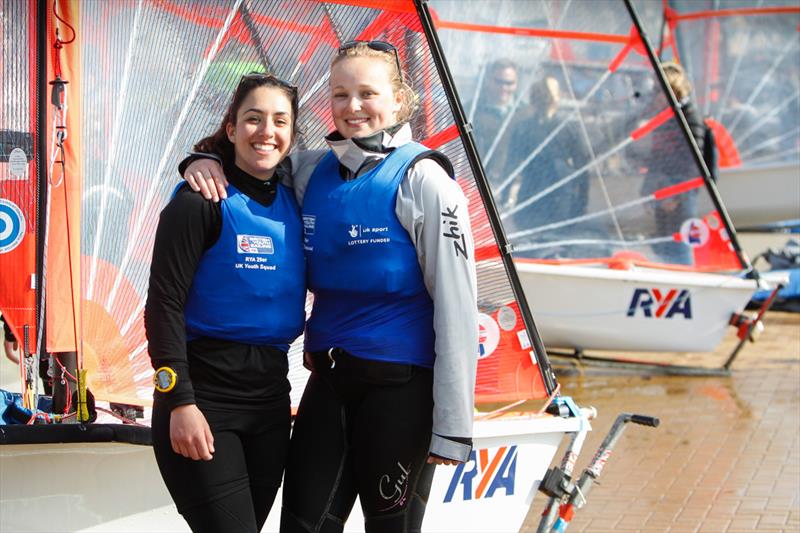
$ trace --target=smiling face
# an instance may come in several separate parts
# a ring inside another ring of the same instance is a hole
[[[252,90],[245,98],[236,113],[236,124],[228,123],[226,127],[228,138],[234,146],[235,164],[242,170],[261,180],[267,180],[273,175],[275,168],[288,152],[292,142],[292,108],[290,98],[280,89],[268,86],[259,86]]]
[[[505,106],[512,103],[517,89],[517,73],[515,69],[511,67],[504,67],[489,73],[489,78],[487,82],[489,86],[489,97],[496,105]]]
[[[345,138],[356,138],[365,137],[398,123],[397,115],[402,106],[402,92],[393,90],[390,75],[390,66],[379,59],[367,57],[348,57],[337,62],[332,66],[330,79],[331,95],[331,111],[334,123],[340,134]]]

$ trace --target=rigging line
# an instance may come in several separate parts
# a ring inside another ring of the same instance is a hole
[[[188,116],[193,105],[198,91],[212,60],[216,57],[224,37],[227,33],[240,5],[243,0],[237,0],[228,15],[223,25],[220,29],[206,58],[202,61],[200,69],[196,74],[192,85],[172,131],[163,151],[162,156],[153,180],[149,183],[143,205],[139,212],[128,242],[123,258],[115,278],[114,283],[104,306],[107,311],[111,310],[121,283],[123,274],[131,257],[134,243],[138,243],[138,237],[143,227],[146,218],[151,215],[150,208],[155,192],[155,186],[159,183],[180,130]]]
[[[694,60],[694,54],[687,50],[680,59],[675,58],[676,61],[679,62],[684,69],[687,77],[692,73],[698,72],[698,69],[695,69]],[[656,85],[658,85],[658,72],[653,72],[656,79]],[[691,87],[693,92],[698,88],[692,82]],[[683,35],[681,35],[681,40],[680,44],[684,44]],[[676,46],[678,46],[678,36],[676,32]],[[670,86],[667,91],[674,93]],[[706,43],[700,39],[703,43],[704,51],[705,49]],[[703,61],[701,60],[699,65],[703,66]],[[669,101],[669,96],[667,96],[667,101]],[[679,48],[685,48],[683,45]],[[694,76],[692,76],[692,81],[694,80]],[[678,100],[676,95],[676,100]]]
[[[737,78],[739,70],[745,56],[744,52],[737,55],[732,71],[729,76],[723,95],[718,104],[718,111],[721,115],[729,98]],[[752,28],[748,27],[748,30],[743,41],[742,47],[746,51],[749,47],[749,43],[751,36],[751,32]]]
[[[275,74],[275,72],[266,53],[266,51],[255,26],[248,7],[246,3],[240,3],[239,10],[244,24],[256,49],[260,59],[265,69],[265,72]]]
[[[437,30],[445,29],[484,33],[505,34],[519,36],[553,38],[607,43],[626,44],[629,40],[629,35],[609,34],[587,32],[541,29],[518,27],[507,27],[439,20],[436,24]]]
[[[467,122],[471,125],[477,108],[477,104],[479,99],[481,95],[483,85],[486,73],[488,66],[485,60],[479,71],[475,93],[471,103],[467,118]]]
[[[311,60],[318,49],[327,42],[333,46],[338,46],[339,41],[333,41],[330,39],[326,39],[325,24],[332,29],[332,23],[328,15],[326,10],[322,10],[322,21],[319,25],[310,27],[308,32],[310,37],[309,43],[300,55],[298,61],[289,77],[290,81],[293,81],[302,68]],[[319,39],[314,39],[321,30],[323,35],[319,35]],[[305,13],[306,17],[310,11],[306,11]],[[334,33],[333,37],[336,37]],[[297,82],[295,85],[299,85]]]
[[[538,193],[532,196],[523,202],[518,204],[513,208],[500,215],[501,219],[505,219],[524,208],[534,203],[574,179],[582,173],[599,164],[618,152],[634,141],[633,137],[629,136],[618,145],[567,176],[555,182]]]
[[[746,54],[742,53],[738,53],[736,58],[722,97],[719,103],[718,108],[720,115],[725,108],[725,106],[733,88],[741,65]],[[752,35],[753,25],[747,25],[747,30],[741,45],[741,50],[749,50],[749,43]],[[761,7],[764,0],[758,0],[757,7]]]
[[[772,118],[776,115],[800,96],[800,90],[796,90],[793,96],[787,98],[777,106],[774,106],[769,112],[765,114],[754,124],[740,137],[735,140],[737,145],[742,145],[747,138],[749,137],[765,124],[768,120]]]
[[[545,243],[527,244],[515,246],[515,251],[519,252],[537,250],[562,246],[585,246],[589,245],[594,246],[620,246],[626,248],[634,248],[656,244],[670,242],[675,242],[674,237],[671,235],[663,237],[655,237],[647,239],[636,240],[592,239],[570,239],[559,241],[552,241]]]
[[[652,194],[639,198],[599,211],[564,220],[509,234],[508,239],[524,237],[538,233],[576,224],[608,215],[612,215],[617,212],[634,207],[655,201],[656,197]],[[624,239],[623,235],[620,231],[619,238]]]
[[[633,142],[633,137],[627,137],[626,139],[610,150],[584,165],[576,171],[557,181],[548,187],[546,187],[523,202],[516,205],[511,209],[499,216],[504,219],[540,200],[555,190],[568,183],[591,168],[601,163]]]
[[[119,93],[117,100],[120,104],[115,112],[110,141],[102,183],[103,187],[100,198],[100,206],[91,257],[86,300],[93,300],[100,244],[103,239],[103,234],[105,227],[107,196],[106,190],[111,176],[112,164],[116,157],[119,133],[121,126],[123,113],[128,100],[127,95],[131,69],[131,64],[135,47],[135,43],[139,33],[140,23],[142,16],[142,0],[138,0],[132,30],[129,36]]]
[[[137,382],[144,382],[150,380],[154,374],[154,370],[150,367],[142,370],[143,371],[133,375],[134,381]]]
[[[133,361],[139,354],[145,351],[148,345],[148,341],[145,341],[129,354],[128,357],[129,361]]]
[[[507,128],[515,117],[515,114],[526,92],[529,94],[532,86],[537,81],[533,78],[527,87],[527,91],[519,91],[519,95],[514,101],[511,108],[505,116],[501,125],[494,137],[493,141],[486,155],[482,160],[484,167],[488,165]],[[572,0],[568,0],[559,19],[556,23],[556,27],[560,27],[571,4]],[[537,54],[530,59],[533,64],[537,64],[539,59],[544,55],[547,47],[546,45],[541,47]],[[552,43],[560,58],[560,53],[557,40]],[[548,8],[548,22],[550,17]]]
[[[578,116],[578,120],[585,145],[588,149],[591,159],[596,159],[596,154],[587,130],[584,119],[581,113],[581,106],[576,109]],[[594,173],[598,180],[606,204],[610,209],[613,205],[605,181],[601,167],[594,167]],[[573,99],[575,98],[574,88],[568,75],[567,67],[560,49],[556,49],[561,68],[569,91]],[[619,222],[613,212],[612,214],[612,221],[617,232],[619,238],[623,239],[623,233]]]
[[[330,69],[325,69],[324,74],[306,91],[303,94],[299,100],[298,105],[299,108],[303,108],[307,101],[328,81],[330,74]],[[340,32],[335,25],[332,17],[331,16],[327,5],[323,4],[322,6],[323,13],[328,21],[330,29],[339,43],[342,43],[342,37]]]
[[[796,135],[800,138],[800,126],[775,137],[770,138],[756,145],[751,147],[744,151],[741,151],[739,155],[742,160],[756,152],[762,149],[781,142],[786,139]]]
[[[72,37],[66,41],[60,40],[60,38],[56,37],[56,41],[61,44],[60,45],[72,43],[76,37],[76,33],[73,27],[65,20],[59,16],[57,8],[57,0],[53,0],[53,14],[55,18],[69,28],[72,33]]]
[[[305,104],[313,95],[317,93],[323,85],[327,83],[330,75],[330,71],[328,68],[316,83],[305,92],[298,103],[298,107],[302,108]]]
[[[792,48],[796,46],[799,37],[796,33],[790,40],[773,62],[769,69],[752,92],[747,100],[741,107],[741,109],[728,130],[731,136],[747,110],[763,89],[771,78],[773,73],[788,54]]]
[[[779,163],[783,161],[787,156],[795,154],[800,154],[800,146],[796,146],[780,152],[770,154],[766,154],[762,156],[754,158],[747,162],[750,164],[756,163],[769,162],[772,160]]]
[[[662,60],[662,56],[664,49],[664,38],[665,30],[667,26],[668,22],[667,18],[668,0],[663,1],[663,8],[661,11],[661,20],[659,36],[658,51],[658,57],[660,62]],[[672,34],[672,30],[670,27],[670,35],[674,41],[674,35]]]
[[[718,77],[720,35],[720,24],[717,19],[708,20],[706,26],[707,26],[706,36],[708,43],[704,50],[706,54],[705,76],[704,77],[705,85],[704,89],[705,99],[703,112],[703,116],[708,116],[710,112],[712,85],[712,76]],[[719,0],[713,0],[712,6],[715,10],[719,10]],[[708,26],[711,26],[709,31]]]
[[[703,177],[696,177],[671,185],[661,188],[648,195],[620,204],[616,206],[610,205],[608,209],[587,214],[542,226],[528,230],[525,230],[509,235],[509,238],[514,237],[521,237],[540,232],[582,222],[627,209],[633,207],[687,193],[703,186],[704,182]],[[620,231],[619,238],[624,240],[624,235]]]
[[[323,3],[321,7],[325,15],[329,22],[330,28],[333,32],[340,46],[344,41],[343,36],[340,29],[336,25],[333,18],[330,13],[330,9],[327,4]]]
[[[565,116],[563,121],[555,128],[550,133],[534,151],[525,158],[517,167],[496,189],[496,193],[500,193],[511,184],[514,180],[539,154],[566,125],[574,116],[578,114],[578,108],[586,104],[591,97],[598,91],[603,84],[612,74],[612,70],[606,70],[582,100],[576,104],[575,110]]]
[[[59,132],[60,128],[59,124],[63,124],[66,122],[64,116],[60,110],[56,110],[53,114],[52,128],[53,134],[51,138],[51,143],[50,152],[52,153],[48,167],[48,181],[55,187],[59,187],[63,180],[63,169],[58,182],[52,184],[53,169],[58,155],[63,159],[63,154],[60,147],[57,144],[57,133]],[[66,101],[64,104],[64,112],[66,112]]]
[[[679,21],[683,21],[707,18],[719,18],[733,16],[737,17],[759,15],[800,14],[800,7],[787,7],[775,6],[777,7],[753,8],[742,8],[715,10],[707,10],[684,14],[678,14],[673,18]]]
[[[488,151],[482,161],[485,168],[488,165],[501,139],[511,122],[515,117],[520,104],[524,98],[525,91],[520,91],[519,96],[514,99],[511,109],[507,112],[500,126],[495,135]],[[528,93],[536,80],[532,79],[527,88]]]

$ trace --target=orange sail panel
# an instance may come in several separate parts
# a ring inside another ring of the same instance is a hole
[[[48,177],[49,211],[46,241],[47,245],[45,275],[47,351],[52,352],[76,351],[76,322],[80,314],[80,206],[82,143],[81,126],[81,95],[77,89],[81,84],[81,59],[80,48],[82,41],[81,29],[78,23],[79,2],[60,0],[56,4],[56,8],[63,19],[69,21],[75,31],[75,40],[59,50],[51,46],[48,64],[48,79],[54,80],[56,75],[55,65],[59,65],[61,78],[67,81],[66,92],[66,107],[62,110],[67,137],[60,152],[53,141],[58,132],[53,128],[56,111],[52,105],[48,107],[48,139],[51,151],[50,158],[56,161]],[[48,38],[52,46],[57,26],[61,38],[66,40],[72,35],[66,24],[56,21],[51,11],[48,15]]]

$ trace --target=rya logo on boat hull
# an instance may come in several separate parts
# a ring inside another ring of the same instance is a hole
[[[648,318],[671,318],[677,315],[681,315],[687,319],[692,319],[691,299],[690,292],[686,289],[670,289],[666,290],[658,289],[636,288],[627,311],[627,317],[633,317],[639,315]]]
[[[454,500],[460,500],[464,501],[495,497],[501,490],[503,495],[510,496],[514,494],[517,451],[517,446],[504,447],[497,448],[492,454],[488,449],[473,450],[466,462],[458,465],[451,480],[444,499],[445,504]]]

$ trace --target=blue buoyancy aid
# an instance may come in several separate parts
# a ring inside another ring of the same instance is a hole
[[[228,187],[228,198],[221,202],[222,228],[218,241],[204,253],[197,267],[184,309],[187,338],[208,337],[229,340],[248,344],[271,345],[283,350],[301,333],[304,324],[305,280],[305,263],[302,248],[299,208],[291,190],[279,184],[276,196],[270,206],[264,206],[232,186]]]
[[[356,179],[345,181],[339,176],[339,163],[332,151],[325,155],[310,178],[303,202],[304,246],[308,263],[308,287],[314,294],[314,306],[306,330],[305,349],[312,352],[339,346],[357,357],[432,367],[434,356],[433,304],[425,286],[415,247],[408,234],[395,215],[397,191],[411,164],[428,149],[417,143],[408,143],[392,151],[378,166]]]

